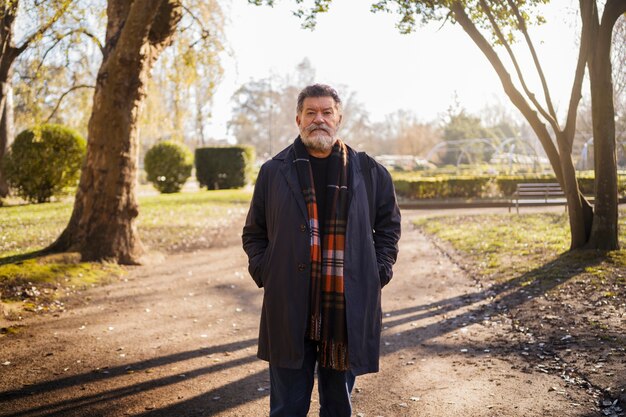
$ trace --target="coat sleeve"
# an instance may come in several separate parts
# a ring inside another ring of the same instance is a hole
[[[385,286],[391,279],[393,275],[392,268],[396,261],[398,253],[398,244],[401,234],[401,217],[392,180],[388,171],[381,165],[377,163],[376,172],[376,215],[374,225],[374,243],[379,272],[381,287]]]
[[[266,219],[265,206],[267,182],[264,166],[260,169],[254,189],[253,195],[242,234],[242,238],[243,248],[248,257],[248,271],[259,288],[263,288],[262,276],[263,260],[268,244],[267,224]]]

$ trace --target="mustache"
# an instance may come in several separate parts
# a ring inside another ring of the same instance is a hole
[[[317,129],[321,129],[328,133],[330,135],[332,134],[332,130],[328,125],[324,123],[318,124],[313,123],[308,126],[305,129],[306,132],[309,133]]]

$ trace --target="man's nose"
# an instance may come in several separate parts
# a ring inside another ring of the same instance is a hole
[[[320,111],[320,113],[316,113],[314,120],[314,123],[319,124],[324,123],[325,121],[323,117],[323,115]]]

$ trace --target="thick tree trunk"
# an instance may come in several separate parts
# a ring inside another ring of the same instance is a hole
[[[618,190],[615,130],[611,57],[612,32],[616,19],[626,11],[626,2],[622,1],[609,0],[605,5],[601,23],[595,27],[593,32],[594,44],[588,62],[592,103],[592,116],[594,147],[595,177],[595,194],[594,215],[590,238],[586,247],[595,249],[612,250],[619,249],[618,232]]]
[[[47,249],[55,251],[79,251],[83,260],[110,260],[125,264],[137,264],[143,250],[134,222],[138,214],[138,206],[135,195],[138,147],[137,120],[139,107],[144,96],[144,89],[151,66],[161,50],[168,45],[180,16],[179,3],[175,1],[136,0],[130,4],[125,0],[109,0],[106,44],[104,58],[98,75],[92,113],[88,128],[88,147],[73,211],[69,224],[55,243]]]

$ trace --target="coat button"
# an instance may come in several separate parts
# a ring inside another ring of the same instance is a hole
[[[306,265],[303,263],[299,263],[298,266],[298,270],[301,272],[305,270],[306,269]]]
[[[300,230],[301,232],[305,232],[306,230],[306,226],[305,224],[301,224],[300,226]]]

